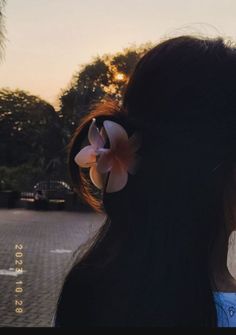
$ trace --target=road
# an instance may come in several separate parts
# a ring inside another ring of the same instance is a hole
[[[51,321],[64,277],[68,270],[73,253],[78,247],[94,234],[104,221],[104,216],[93,213],[86,213],[58,211],[36,211],[20,209],[0,209],[0,290],[1,294],[0,303],[0,327],[50,327]]]

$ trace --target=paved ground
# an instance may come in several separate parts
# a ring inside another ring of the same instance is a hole
[[[104,216],[91,213],[87,213],[56,211],[45,212],[20,209],[0,209],[0,216],[0,327],[6,326],[41,327],[50,326],[56,303],[63,280],[71,260],[73,252],[80,245],[99,228],[104,219]],[[16,307],[23,308],[23,313],[16,313]],[[23,268],[23,273],[16,272],[16,267]],[[16,301],[23,306],[15,305]],[[15,291],[18,286],[18,293]],[[19,245],[16,251],[16,245]],[[15,264],[17,259],[18,265]]]

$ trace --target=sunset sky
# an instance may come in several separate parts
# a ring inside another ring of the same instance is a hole
[[[7,36],[4,58],[0,65],[0,88],[5,87],[23,89],[39,96],[56,106],[56,100],[62,89],[68,85],[73,74],[79,69],[81,65],[89,62],[95,56],[118,51],[135,43],[137,45],[147,42],[157,43],[161,38],[190,33],[195,33],[213,36],[219,35],[236,40],[236,0],[125,0],[121,1],[113,0],[7,0],[7,4],[5,9]]]

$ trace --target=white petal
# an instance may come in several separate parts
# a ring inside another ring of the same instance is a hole
[[[139,134],[138,133],[134,133],[129,139],[129,143],[131,146],[133,152],[135,152],[140,148],[141,144],[141,138]]]
[[[128,136],[124,128],[119,124],[115,122],[108,120],[107,120],[103,122],[104,127],[107,133],[110,143],[110,147],[112,150],[115,149],[116,145],[117,142],[122,141],[128,141]]]
[[[107,138],[107,134],[104,127],[102,126],[100,130],[100,134],[103,139],[104,143],[103,147],[105,145]]]
[[[115,165],[114,163],[113,165],[109,175],[108,182],[106,188],[106,192],[109,193],[115,192],[119,191],[124,188],[128,180],[128,174],[127,172],[117,160]]]
[[[81,167],[89,167],[95,163],[96,161],[96,154],[93,147],[90,145],[81,149],[77,154],[74,159],[75,163]]]
[[[127,169],[130,174],[134,175],[136,172],[139,166],[141,159],[141,158],[138,154],[134,154],[131,158],[129,162],[128,168]]]
[[[112,167],[113,160],[113,156],[111,151],[109,148],[108,151],[102,152],[99,157],[97,163],[97,170],[101,173],[105,173],[110,171]]]
[[[104,182],[103,177],[99,172],[98,174],[96,167],[94,166],[92,167],[91,167],[89,172],[90,176],[90,178],[92,182],[97,188],[102,189],[104,184],[102,183]]]
[[[93,118],[92,122],[89,128],[88,135],[89,142],[90,142],[92,146],[96,149],[97,148],[103,147],[105,145],[105,141],[103,137],[99,132],[98,128],[96,126],[96,120],[97,119]]]

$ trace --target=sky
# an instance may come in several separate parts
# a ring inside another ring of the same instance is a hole
[[[236,0],[230,0],[96,0],[8,0],[5,9],[6,40],[4,57],[0,64],[0,88],[22,89],[38,96],[52,104],[57,108],[59,95],[69,84],[74,73],[78,71],[83,65],[92,61],[94,57],[109,53],[115,53],[135,44],[139,45],[147,42],[157,43],[162,39],[183,34],[199,34],[209,36],[222,36],[227,39],[236,40]]]

